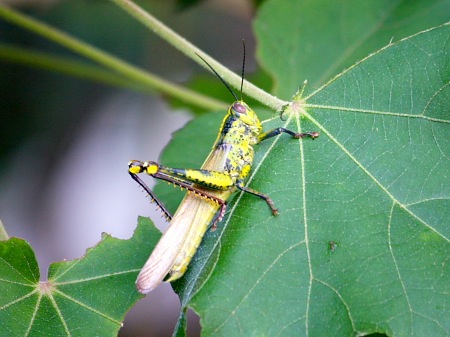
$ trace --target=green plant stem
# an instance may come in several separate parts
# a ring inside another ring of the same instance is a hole
[[[188,103],[208,109],[215,110],[223,109],[228,106],[224,103],[219,101],[169,82],[157,76],[151,74],[142,69],[127,63],[76,38],[55,28],[40,22],[37,20],[14,10],[0,3],[0,15],[3,19],[42,36],[57,43],[106,67],[134,81],[145,85],[157,91],[180,99]]]
[[[202,66],[210,70],[197,55],[202,57],[223,77],[225,81],[234,87],[240,89],[241,83],[241,78],[230,70],[215,60],[172,30],[136,4],[129,0],[111,0],[121,7],[163,39],[172,45],[177,49]],[[282,106],[288,103],[268,93],[247,81],[245,81],[243,91],[247,95],[255,99],[265,105],[274,110],[280,110]]]
[[[134,90],[148,93],[154,91],[144,84],[128,81],[124,81],[124,76],[120,75],[93,65],[78,61],[68,58],[19,47],[6,44],[0,44],[0,59],[8,62],[25,65],[65,74],[84,79],[90,80],[108,85],[124,88],[129,88]]]

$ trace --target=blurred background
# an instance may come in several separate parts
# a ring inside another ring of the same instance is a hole
[[[102,231],[122,239],[130,238],[135,228],[138,215],[150,216],[162,230],[165,224],[160,215],[127,173],[127,164],[130,159],[156,160],[174,131],[182,127],[193,116],[187,108],[174,109],[158,95],[144,94],[9,62],[0,56],[0,217],[9,235],[26,239],[36,252],[41,269],[41,279],[45,279],[49,264],[54,261],[77,258],[99,241]],[[207,73],[156,36],[122,10],[108,0],[7,0],[3,2],[129,62],[174,82],[185,83],[197,73]],[[246,41],[247,54],[246,71],[251,72],[255,69],[254,55],[255,45],[251,30],[251,23],[255,2],[236,0],[195,1],[191,4],[181,1],[166,1],[148,0],[137,2],[170,27],[200,48],[239,73],[242,60],[242,38]],[[171,336],[178,316],[179,303],[169,284],[164,284],[137,304],[127,316],[119,336]],[[0,43],[82,59],[59,46],[0,19]],[[188,326],[189,336],[199,336],[195,315],[191,313]]]

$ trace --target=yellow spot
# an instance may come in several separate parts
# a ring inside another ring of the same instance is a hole
[[[157,173],[159,169],[157,165],[152,164],[146,167],[146,173],[150,175]]]
[[[129,172],[133,174],[138,174],[142,172],[142,167],[140,166],[134,166],[129,168]]]

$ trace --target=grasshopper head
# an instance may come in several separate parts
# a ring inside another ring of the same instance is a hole
[[[236,116],[237,118],[250,127],[255,127],[260,128],[260,122],[256,114],[246,103],[241,100],[242,101],[236,101],[230,106],[230,110],[232,114]]]

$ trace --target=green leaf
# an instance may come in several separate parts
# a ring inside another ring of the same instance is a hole
[[[330,336],[351,336],[378,332],[398,336],[447,336],[450,330],[447,310],[449,303],[449,271],[446,264],[450,251],[449,238],[450,200],[449,166],[450,162],[448,45],[449,27],[445,25],[413,36],[378,51],[335,78],[318,90],[305,95],[307,102],[297,99],[287,110],[288,122],[281,122],[277,116],[264,122],[265,130],[281,126],[297,131],[319,131],[322,135],[316,140],[295,140],[284,135],[256,146],[256,155],[249,186],[271,196],[281,213],[274,218],[264,201],[247,194],[237,194],[228,208],[227,216],[216,231],[207,233],[184,278],[174,285],[185,307],[190,306],[200,315],[204,336]],[[200,152],[207,148],[194,140],[212,132],[205,115],[183,131],[192,135],[190,145]],[[181,157],[175,146],[170,156],[173,161]],[[182,158],[192,158],[185,149]]]
[[[159,232],[148,219],[141,218],[133,237],[128,240],[120,240],[104,234],[102,241],[94,247],[89,249],[83,257],[75,260],[54,263],[49,267],[48,281],[40,281],[39,267],[31,247],[24,240],[16,238],[0,242],[0,305],[1,336],[116,336],[126,313],[142,296],[137,291],[134,284],[138,273],[160,236]]]
[[[395,0],[364,1],[354,0],[347,0],[331,2],[327,0],[272,0],[264,3],[254,23],[255,30],[260,39],[257,52],[262,66],[268,73],[273,75],[276,83],[275,93],[286,99],[292,95],[293,89],[306,79],[310,86],[318,87],[357,61],[387,45],[391,40],[395,41],[431,27],[439,25],[447,21],[450,10],[450,2],[439,0],[417,0],[413,1]]]

